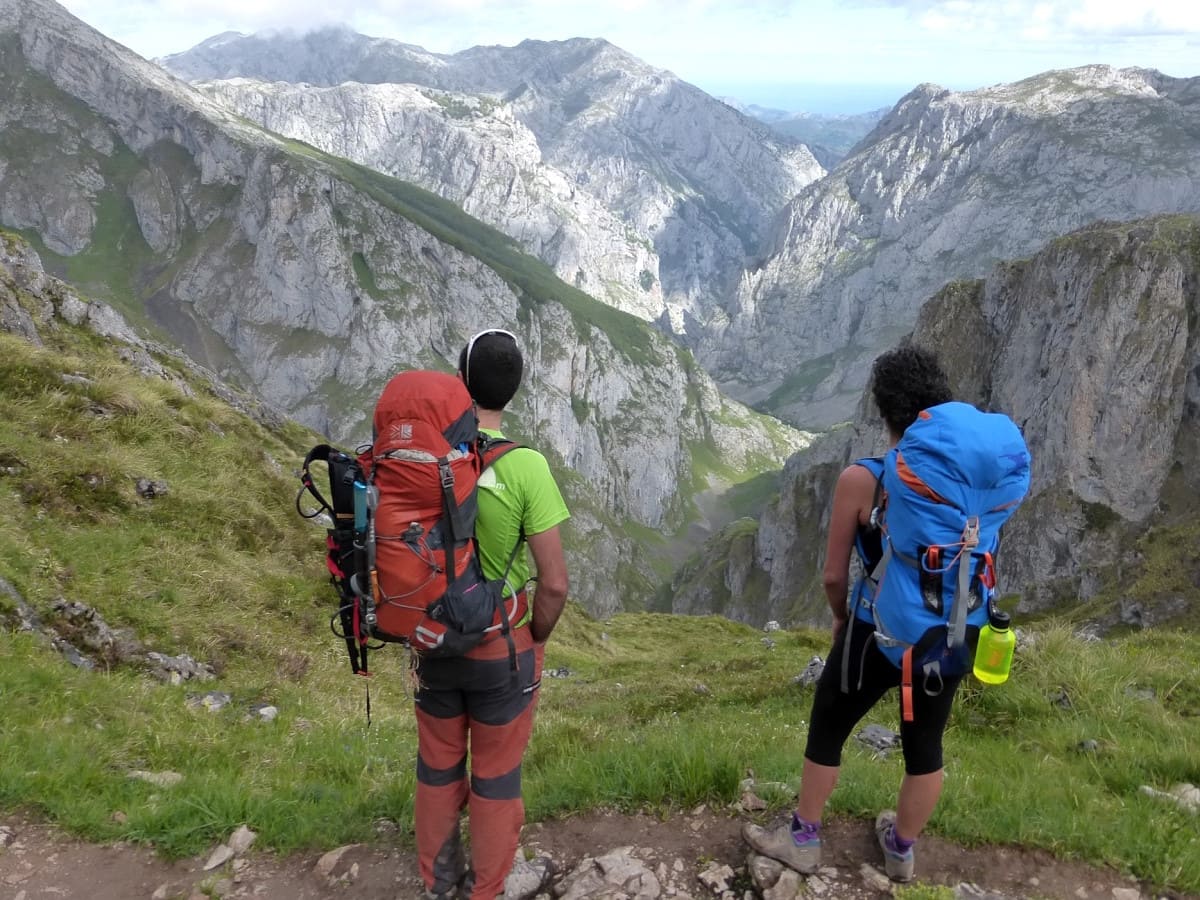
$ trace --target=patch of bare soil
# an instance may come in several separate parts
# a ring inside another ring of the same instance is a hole
[[[69,838],[53,827],[21,818],[5,819],[11,842],[0,851],[0,897],[4,900],[164,900],[169,897],[196,900],[212,896],[269,900],[321,900],[352,897],[356,900],[407,900],[422,895],[413,851],[385,844],[355,845],[326,854],[314,852],[282,857],[252,850],[206,873],[207,856],[168,863],[149,849],[127,844],[97,846]],[[559,872],[570,872],[583,860],[626,846],[651,869],[670,873],[669,881],[698,898],[714,896],[698,879],[699,874],[722,863],[742,874],[731,885],[740,899],[750,884],[744,873],[747,853],[740,836],[742,818],[702,809],[670,818],[598,812],[527,826],[522,843],[527,853],[551,856]],[[1056,859],[1042,851],[1008,847],[965,848],[933,837],[923,837],[918,846],[917,876],[922,882],[958,886],[968,882],[981,890],[972,896],[1061,900],[1120,900],[1124,898],[1199,900],[1196,896],[1154,890],[1114,871]],[[821,871],[819,890],[827,897],[851,900],[888,896],[862,865],[882,866],[870,821],[834,820],[825,827],[826,868]]]

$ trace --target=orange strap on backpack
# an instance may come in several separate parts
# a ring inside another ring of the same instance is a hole
[[[902,659],[901,705],[903,722],[914,722],[913,697],[913,665],[912,660],[913,648],[909,647],[904,653]]]

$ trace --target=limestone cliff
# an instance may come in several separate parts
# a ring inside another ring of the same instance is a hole
[[[542,163],[567,177],[577,197],[584,193],[626,225],[636,240],[644,240],[658,261],[657,276],[667,323],[677,330],[696,334],[710,318],[725,319],[724,303],[747,257],[758,254],[777,213],[800,189],[825,173],[806,147],[727,106],[670,73],[651,66],[603,40],[525,41],[514,47],[477,47],[452,55],[431,54],[417,47],[327,28],[307,35],[223,35],[162,61],[169,69],[191,80],[227,79],[233,76],[327,86],[348,82],[412,84],[458,94],[487,95],[489,105],[518,120],[535,138]],[[352,145],[386,139],[370,134],[379,120],[354,118]],[[361,160],[369,151],[345,145],[348,156]],[[449,99],[453,106],[467,109],[475,100]],[[409,133],[404,141],[437,139]],[[495,223],[502,210],[482,217]],[[348,87],[334,96],[361,93]]]
[[[656,320],[665,310],[657,256],[651,243],[565,173],[543,161],[536,137],[514,115],[512,105],[482,97],[408,85],[347,83],[333,87],[257,82],[241,78],[196,84],[204,93],[265,128],[434,191],[516,240],[526,251],[547,263],[563,279],[613,306],[645,320]]]

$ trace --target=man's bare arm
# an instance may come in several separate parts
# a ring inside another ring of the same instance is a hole
[[[532,552],[537,572],[537,582],[531,627],[532,636],[536,641],[543,642],[548,639],[564,609],[568,590],[568,574],[558,525],[545,531],[527,536],[527,542]]]

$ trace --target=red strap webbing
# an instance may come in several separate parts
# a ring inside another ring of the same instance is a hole
[[[901,706],[903,722],[914,722],[913,701],[913,679],[912,646],[904,651],[902,659]]]

